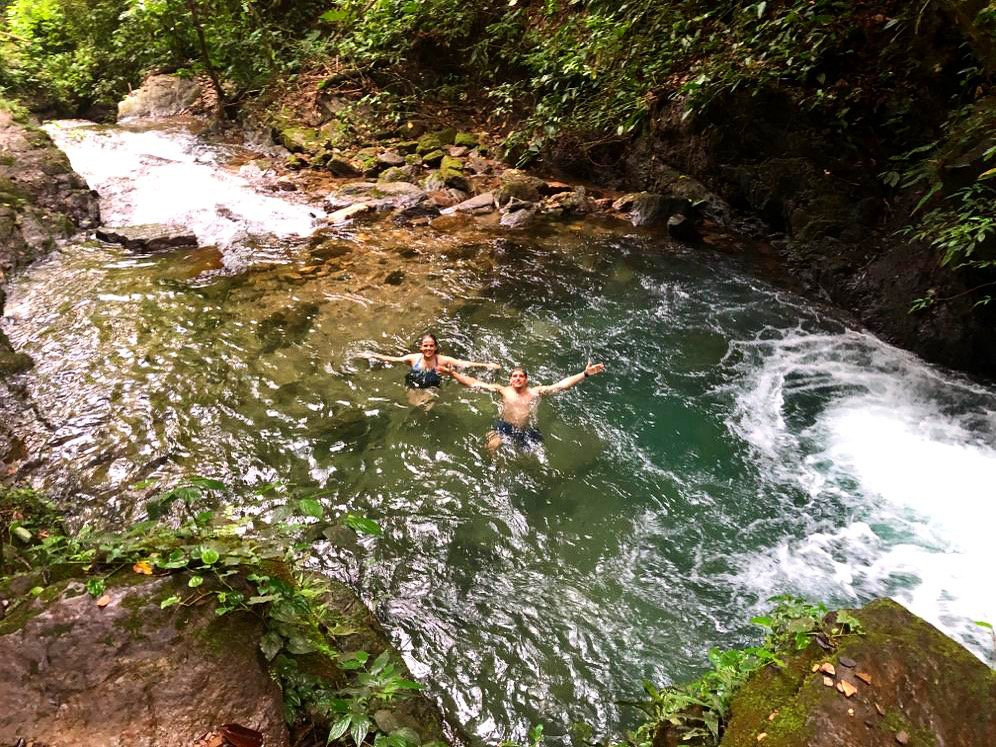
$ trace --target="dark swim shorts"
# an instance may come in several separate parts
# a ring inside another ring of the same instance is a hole
[[[495,422],[494,429],[502,438],[507,440],[519,449],[529,449],[537,446],[543,442],[543,436],[536,428],[520,428],[504,420],[499,420]]]

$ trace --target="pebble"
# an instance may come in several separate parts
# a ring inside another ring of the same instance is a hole
[[[845,656],[841,656],[837,659],[839,664],[845,667],[852,668],[856,666],[856,661],[849,657]]]
[[[895,734],[895,741],[902,745],[906,745],[909,741],[909,734],[905,731],[900,731]]]

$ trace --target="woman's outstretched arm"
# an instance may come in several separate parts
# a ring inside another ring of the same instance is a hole
[[[439,360],[441,365],[462,368],[468,368],[477,367],[492,370],[500,369],[500,364],[493,362],[482,362],[470,361],[454,358],[450,356],[439,355]]]

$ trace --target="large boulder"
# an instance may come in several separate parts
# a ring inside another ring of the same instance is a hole
[[[785,668],[766,667],[755,675],[733,699],[729,724],[721,741],[722,747],[838,747],[845,745],[891,745],[969,747],[996,744],[996,672],[938,630],[891,600],[878,600],[853,613],[862,622],[863,634],[844,637],[835,651],[825,652],[813,642],[808,648],[785,657]],[[832,665],[832,675],[813,669],[825,663]]]
[[[117,117],[118,121],[133,118],[146,118],[157,119],[175,116],[182,113],[194,104],[201,95],[201,87],[197,82],[172,75],[152,75],[147,78],[139,88],[133,91],[119,103]]]
[[[161,600],[184,589],[187,579],[182,575],[140,582],[135,574],[123,585],[109,590],[100,607],[77,580],[54,584],[36,599],[23,601],[0,625],[0,744],[21,744],[20,739],[37,744],[82,747],[187,747],[203,734],[229,722],[260,731],[272,747],[289,744],[280,693],[258,653],[263,624],[257,615],[236,612],[219,618],[210,604],[160,609]]]

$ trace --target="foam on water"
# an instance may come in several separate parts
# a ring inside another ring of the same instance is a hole
[[[270,236],[284,238],[310,235],[317,227],[320,211],[311,206],[261,192],[246,178],[223,168],[217,150],[199,140],[186,129],[146,130],[101,127],[89,122],[73,121],[49,122],[44,128],[68,156],[72,165],[100,195],[102,219],[106,225],[119,226],[158,223],[183,227],[193,231],[202,245],[230,246],[252,236]]]
[[[996,606],[991,583],[991,532],[996,514],[993,500],[996,482],[996,396],[985,388],[939,371],[867,335],[851,331],[841,335],[809,335],[793,331],[782,338],[740,345],[742,377],[730,426],[758,452],[771,484],[794,484],[809,495],[815,506],[824,501],[841,502],[849,520],[832,528],[815,518],[801,535],[782,539],[771,551],[751,553],[739,560],[739,581],[763,594],[793,591],[824,599],[858,601],[881,595],[897,596],[917,613],[987,657],[988,643],[972,620],[996,620]]]

